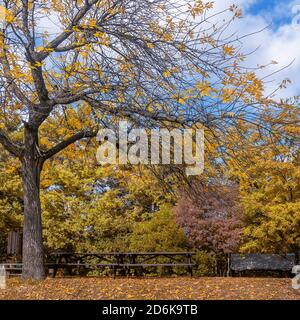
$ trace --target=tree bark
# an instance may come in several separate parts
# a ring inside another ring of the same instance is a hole
[[[24,196],[24,211],[23,234],[23,255],[22,260],[23,264],[22,275],[23,279],[31,279],[40,280],[45,278],[44,258],[42,236],[42,222],[41,215],[40,192],[40,175],[43,164],[43,159],[40,154],[38,143],[38,130],[33,130],[25,126],[24,131],[24,153],[22,159],[22,173]]]

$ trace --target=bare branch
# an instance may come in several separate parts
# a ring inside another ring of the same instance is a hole
[[[97,135],[97,131],[95,130],[88,129],[78,132],[65,140],[62,141],[56,145],[52,148],[47,151],[43,154],[43,157],[45,160],[50,158],[56,154],[63,150],[75,142],[85,138],[91,138],[96,136]]]
[[[2,129],[0,127],[0,142],[6,150],[10,152],[12,154],[17,157],[21,157],[23,151],[23,147],[22,147],[11,140],[7,133]]]
[[[53,40],[45,47],[46,50],[42,52],[37,55],[38,59],[38,61],[42,61],[50,55],[49,50],[57,48],[60,44],[64,42],[74,31],[73,28],[76,26],[92,7],[92,6],[96,4],[99,0],[92,0],[91,2],[87,1],[85,1],[85,5],[79,10],[69,27],[65,30]]]

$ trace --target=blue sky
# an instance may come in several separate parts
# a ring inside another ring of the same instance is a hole
[[[300,5],[300,0],[215,0],[215,11],[224,9],[234,3],[242,9],[243,13],[243,18],[238,20],[235,24],[234,31],[241,35],[251,33],[266,28],[266,30],[246,39],[243,43],[243,50],[245,53],[250,52],[258,48],[248,59],[247,66],[254,66],[258,64],[267,64],[273,60],[279,63],[259,72],[262,77],[272,74],[282,68],[285,68],[280,72],[276,73],[267,78],[268,82],[266,88],[268,93],[273,91],[283,79],[288,78],[293,82],[287,89],[277,92],[276,97],[283,98],[300,95]],[[293,20],[298,12],[299,18],[297,19],[298,25],[293,24]],[[287,67],[291,62],[293,62],[291,66]]]
[[[275,29],[285,24],[290,24],[292,20],[291,8],[295,1],[287,0],[257,0],[250,4],[249,7],[244,11],[248,14],[255,15],[264,15],[266,19],[272,24],[272,28]],[[299,4],[300,4],[300,0],[299,0]]]
[[[272,22],[272,27],[276,28],[281,25],[290,23],[291,19],[291,15],[281,14],[283,15],[278,15],[276,9],[279,6],[287,5],[289,1],[283,0],[258,0],[249,7],[246,11],[246,12],[251,14],[254,15],[259,15],[264,14],[270,21],[271,24]]]

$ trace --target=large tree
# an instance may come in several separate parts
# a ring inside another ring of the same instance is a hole
[[[271,102],[263,97],[263,83],[256,76],[253,70],[249,71],[241,65],[245,57],[240,53],[241,39],[226,31],[230,23],[242,15],[234,5],[218,15],[211,9],[213,4],[200,1],[142,0],[50,0],[3,0],[2,16],[0,35],[0,142],[11,154],[21,161],[24,199],[23,252],[23,278],[41,279],[45,277],[42,237],[40,194],[40,175],[45,161],[77,141],[95,136],[99,127],[108,126],[118,117],[126,117],[137,123],[149,126],[159,123],[182,125],[199,123],[219,134],[224,134],[226,126],[236,119],[246,117],[254,121],[259,112],[254,111]],[[53,116],[64,119],[68,116],[68,110],[78,114],[77,121],[58,128],[56,134],[44,135],[48,130],[40,131],[50,124]],[[41,141],[47,139],[51,147],[44,148]],[[21,131],[22,137],[13,135],[15,131]],[[85,111],[81,113],[80,103],[84,105]]]

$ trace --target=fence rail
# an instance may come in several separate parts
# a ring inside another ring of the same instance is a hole
[[[21,276],[22,270],[22,263],[2,263],[4,264],[0,264],[0,266],[4,268],[6,275],[6,277],[15,276]]]

